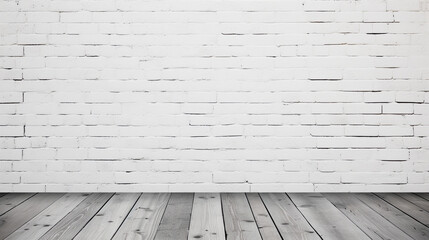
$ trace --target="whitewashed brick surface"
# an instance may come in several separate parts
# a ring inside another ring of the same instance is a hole
[[[173,191],[271,192],[276,191],[303,192],[429,191],[429,0],[99,0],[2,0],[0,4],[0,191],[14,192],[25,191],[103,191]]]

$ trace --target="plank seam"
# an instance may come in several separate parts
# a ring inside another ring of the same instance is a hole
[[[284,240],[284,239],[278,228],[278,227],[272,216],[270,211],[268,209],[264,201],[263,202],[263,198],[260,195],[260,193],[257,193],[266,210],[267,210],[268,215],[269,213],[270,218],[272,221],[278,233],[282,240]]]
[[[103,208],[111,199],[116,193],[115,193],[113,194],[112,194],[106,202],[100,207],[88,221],[84,224],[80,230],[76,232],[76,233],[73,237],[73,239],[88,225],[101,209],[103,209]]]
[[[224,209],[223,206],[222,194],[223,193],[219,194],[219,197],[221,202],[220,207],[221,205],[222,220],[224,228],[224,233],[225,239],[228,239],[227,236],[228,238],[228,235],[225,222],[224,210],[222,209]]]
[[[33,217],[26,221],[21,225],[14,231],[9,234],[6,237],[5,235],[5,239],[9,237],[11,235],[16,231],[20,229],[23,226],[29,222],[37,216],[46,209],[61,198],[61,197],[65,195],[66,194],[62,193],[62,196],[58,197],[55,201],[52,202],[44,208],[39,212],[33,216]],[[27,201],[26,199],[24,202]],[[35,195],[37,195],[36,193]],[[29,197],[28,199],[30,199]],[[19,205],[21,205],[20,203]]]
[[[259,236],[260,234],[261,239],[263,239],[263,238],[258,226],[255,215],[251,206],[250,202],[249,202],[247,194],[245,192],[244,196],[245,195],[246,200],[248,204],[253,217],[253,219],[258,230]],[[267,211],[268,213],[268,210]],[[280,236],[280,233],[279,234]]]
[[[188,227],[186,239],[190,238],[189,237],[190,228],[191,224],[192,212],[193,212],[194,204],[193,205],[195,198],[195,193],[192,194],[192,199],[191,210],[190,212],[191,214],[189,218],[189,222]]]
[[[113,239],[125,221],[128,217],[129,215],[132,211],[138,201],[143,195],[143,193],[140,193],[139,197],[136,200],[126,215],[123,219],[122,221],[110,239]]]
[[[427,198],[421,193],[417,193],[419,194],[413,193],[415,194],[423,199],[427,201],[429,201],[429,198]]]
[[[32,195],[27,198],[17,205],[8,210],[2,214],[0,214],[0,216],[2,216],[13,209],[25,202],[31,198],[36,195],[36,193]],[[5,195],[1,196],[3,197],[7,195],[6,193]]]
[[[371,239],[373,239],[360,227],[350,218],[345,214],[337,207],[336,207],[334,203],[332,203],[329,199],[324,196],[324,194],[321,195],[325,197],[325,199],[326,199],[337,209],[348,219],[349,219],[351,223],[352,223],[366,235]],[[381,215],[376,212],[376,211],[371,208],[370,208],[372,211],[379,215]],[[400,228],[397,227],[399,230],[403,232]],[[394,226],[396,227],[395,224]]]
[[[159,222],[158,223],[158,224],[154,237],[155,240],[158,233],[158,229],[163,219],[166,212],[166,210],[171,199],[172,195],[173,194],[169,193],[169,196],[166,204],[161,217]],[[144,194],[143,192],[142,197]]]
[[[356,198],[367,206],[383,218],[387,221],[391,223],[393,225],[399,229],[411,238],[414,238],[406,232],[401,229],[401,228],[392,222],[388,219],[386,218],[381,214],[366,203],[363,201],[358,197],[356,197]],[[391,205],[390,203],[387,204]],[[394,208],[396,208],[395,206]]]
[[[307,222],[310,226],[320,238],[321,239],[323,240],[322,236],[318,233],[318,232],[309,221],[297,206],[292,199],[286,192],[285,194],[290,200],[295,207]]]
[[[385,200],[376,194],[373,194],[377,197],[381,199],[385,202],[397,209],[413,219],[418,222],[424,226],[428,227],[429,229],[429,225],[427,224],[425,224],[420,221],[407,213],[397,207],[389,202]],[[415,205],[417,207],[421,209],[421,208]],[[424,210],[423,208],[422,210]]]
[[[413,202],[405,198],[398,194],[394,194],[397,196],[406,201],[419,208],[425,212],[429,214],[429,211],[419,206]],[[418,198],[422,198],[420,196],[416,195]],[[426,199],[421,199],[424,200]]]

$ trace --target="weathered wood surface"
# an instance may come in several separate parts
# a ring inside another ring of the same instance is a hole
[[[121,226],[113,239],[118,240],[139,240],[141,239],[150,240],[154,239],[156,232],[171,194],[165,193],[143,193],[124,222]]]
[[[273,220],[283,239],[295,239],[299,240],[306,239],[321,239],[298,210],[286,194],[282,193],[264,193],[260,195],[266,206]]]
[[[429,213],[429,201],[415,194],[409,193],[399,193],[401,194],[396,194],[405,199],[412,204],[413,204]]]
[[[425,226],[429,203],[429,194],[422,193],[370,194],[321,194],[317,193],[299,194],[271,193],[223,193],[152,193],[106,194],[102,193],[86,194],[71,193],[67,194],[14,194],[0,196],[0,207],[4,212],[0,217],[0,239],[15,240],[53,240],[74,239],[153,240],[197,240],[201,239],[218,240],[257,240],[266,239],[270,240],[293,239],[309,240],[316,239],[366,239],[383,240],[388,239],[415,240],[427,240],[429,235],[429,227]]]
[[[251,210],[246,197],[244,193],[226,193],[221,195],[224,220],[225,228],[228,240],[262,240],[256,224]]]
[[[28,221],[30,220],[57,200],[65,194],[51,194],[44,193],[42,194],[37,194],[21,204],[6,213],[0,217],[0,239],[4,239],[18,229]]]
[[[0,197],[0,216],[17,206],[31,197],[35,195],[34,194],[26,193],[12,193],[8,194],[3,195],[5,196]]]
[[[370,238],[355,225],[330,202],[319,193],[305,193],[301,194],[288,194],[294,203],[307,220],[323,239],[341,240],[345,239],[352,240],[370,240]]]
[[[378,196],[384,200],[407,214],[426,226],[429,226],[429,212],[428,212],[414,204],[399,196],[395,194],[382,194],[378,193],[377,196]]]
[[[353,194],[368,206],[375,211],[381,215],[386,219],[399,228],[408,235],[414,239],[419,240],[427,240],[429,235],[429,228],[412,218],[408,215],[404,213],[382,199],[378,197],[373,194]]]
[[[194,198],[192,193],[175,193],[171,195],[171,196],[163,216],[162,220],[155,236],[155,240],[167,240],[171,239],[182,240],[187,240],[188,236],[190,222],[192,209],[193,199]]]
[[[429,200],[429,193],[418,193],[417,195],[427,200],[428,202]]]
[[[361,201],[353,196],[348,194],[341,194],[334,193],[330,194],[323,194],[328,200],[346,216],[357,226],[368,235],[371,239],[375,240],[396,239],[409,240],[413,239],[407,235],[401,230],[397,227],[388,221]]]
[[[194,199],[193,208],[188,239],[191,240],[199,239],[206,240],[225,240],[225,235],[222,212],[220,193],[196,193]]]
[[[112,196],[114,194],[93,193],[84,200],[74,209],[69,213],[44,235],[42,236],[41,240],[53,240],[70,239],[74,238],[77,234],[92,218]]]
[[[48,207],[13,233],[6,238],[8,240],[19,240],[38,239],[42,236],[51,228],[78,205],[81,202],[89,195],[87,194],[66,194]]]
[[[136,202],[140,195],[136,193],[116,193],[104,206],[83,229],[79,233],[74,239],[78,240],[101,239],[108,239],[112,238],[115,233],[126,217]]]
[[[247,196],[249,203],[255,219],[257,225],[262,238],[263,239],[277,240],[281,240],[282,239],[276,227],[262,201],[258,193],[248,193]]]

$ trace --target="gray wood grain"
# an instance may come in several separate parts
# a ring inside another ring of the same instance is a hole
[[[378,196],[392,205],[409,215],[421,223],[427,226],[429,226],[429,212],[428,212],[421,208],[413,204],[401,197],[395,194],[390,194],[380,193],[376,195]]]
[[[38,239],[45,234],[48,230],[65,216],[77,206],[81,202],[89,195],[87,194],[66,194],[48,207],[13,233],[6,238],[8,240],[19,240]]]
[[[246,197],[244,193],[226,193],[221,195],[222,205],[225,227],[227,238],[229,240],[261,240],[259,232],[249,205]]]
[[[23,225],[28,221],[45,209],[49,206],[65,194],[50,194],[44,193],[42,194],[37,194],[29,199],[18,206],[9,211],[0,217],[0,239],[4,239]]]
[[[207,240],[205,239],[216,240],[225,240],[225,235],[222,212],[221,201],[219,193],[196,193],[194,199],[193,208],[191,218],[189,234],[188,239],[191,240],[196,239],[200,239]]]
[[[298,210],[289,198],[283,193],[264,193],[260,195],[272,218],[283,239],[297,239],[301,240],[314,239],[321,239]]]
[[[358,199],[353,196],[349,194],[343,194],[333,193],[331,194],[323,194],[326,198],[346,216],[363,231],[373,240],[397,239],[408,240],[412,240],[412,238],[407,235],[401,230],[381,216]]]
[[[258,228],[262,239],[278,240],[282,239],[274,223],[271,218],[260,197],[258,193],[248,193],[246,195],[252,211]]]
[[[143,193],[122,225],[118,231],[115,235],[113,239],[116,240],[150,240],[154,239],[156,232],[170,197],[170,194],[166,193]]]
[[[428,201],[429,201],[429,193],[418,193],[417,195],[423,198]]]
[[[93,218],[78,234],[75,238],[77,240],[87,240],[108,239],[112,238],[115,233],[126,217],[136,202],[140,195],[136,193],[116,193],[104,206]]]
[[[112,196],[114,194],[94,193],[89,196],[84,200],[74,209],[69,213],[44,235],[42,236],[40,240],[52,240],[73,239],[78,233],[92,218],[103,206]]]
[[[171,195],[171,196],[156,234],[155,240],[168,240],[172,239],[179,240],[186,240],[188,237],[189,228],[192,209],[193,199],[194,194],[190,193],[175,193]]]
[[[425,221],[429,208],[428,194],[421,193],[417,194],[404,193],[392,194],[324,194],[325,199],[319,194],[290,194],[290,199],[285,193],[273,194],[221,194],[199,193],[195,195],[188,193],[173,194],[163,193],[125,194],[114,195],[97,193],[86,196],[79,194],[7,194],[0,198],[0,204],[6,211],[0,218],[0,239],[39,239],[43,240],[56,239],[112,239],[139,239],[173,240],[196,239],[267,239],[272,240],[287,239],[320,239],[319,234],[325,239],[366,239],[355,229],[362,231],[372,239],[428,240],[429,228],[417,220]]]
[[[429,228],[420,223],[396,208],[378,197],[372,194],[352,194],[363,202],[372,209],[378,213],[393,224],[399,228],[414,239],[419,240],[427,240],[429,235]]]
[[[409,193],[400,193],[396,195],[398,195],[403,198],[415,205],[424,210],[427,212],[429,212],[429,201],[415,194]]]
[[[292,200],[307,220],[323,239],[341,240],[345,239],[352,240],[362,240],[366,239],[369,240],[371,239],[334,206],[323,196],[319,193],[301,193],[299,194],[288,194]]]
[[[6,194],[0,198],[0,216],[9,211],[20,204],[28,199],[33,196],[35,195],[31,193],[9,193],[11,194]]]

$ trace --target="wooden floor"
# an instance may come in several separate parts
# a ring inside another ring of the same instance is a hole
[[[104,193],[82,194],[54,194],[50,193],[36,194],[0,194],[0,239],[21,239],[25,240],[40,239],[80,239],[85,240],[108,239],[172,239],[176,240],[187,239],[246,239],[255,240],[266,239],[270,240],[285,239],[338,239],[342,240],[387,239],[405,240],[410,239],[429,240],[429,194],[321,194],[317,193],[299,194],[271,193],[234,193],[230,194],[208,193],[142,193],[131,193],[109,194]]]

